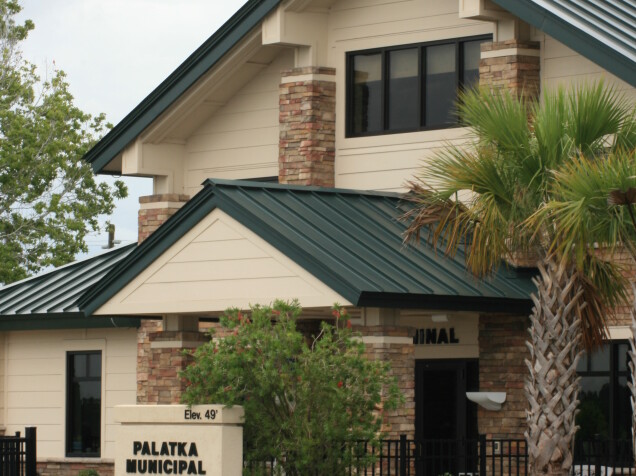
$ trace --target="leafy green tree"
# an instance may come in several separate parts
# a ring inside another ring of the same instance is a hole
[[[254,306],[248,315],[232,309],[221,319],[222,326],[231,332],[225,338],[215,339],[194,351],[194,363],[182,373],[189,383],[182,400],[189,404],[215,403],[243,406],[245,411],[245,456],[248,461],[268,461],[273,458],[285,475],[344,474],[350,464],[364,466],[364,458],[358,460],[355,453],[357,441],[379,442],[381,422],[381,405],[385,410],[395,408],[401,399],[395,380],[389,376],[388,363],[367,359],[364,355],[364,344],[353,336],[347,314],[339,308],[334,308],[335,326],[322,322],[318,335],[306,337],[295,326],[301,310],[296,302],[289,304],[277,300],[271,307]]]
[[[475,275],[484,276],[497,269],[504,260],[537,264],[540,272],[536,279],[537,291],[532,297],[534,306],[530,319],[529,358],[527,362],[529,373],[525,387],[529,403],[527,436],[532,474],[567,474],[571,466],[573,440],[576,430],[575,418],[579,389],[576,366],[584,348],[591,349],[601,344],[606,336],[605,318],[616,305],[624,303],[626,280],[613,256],[617,244],[625,238],[615,226],[605,227],[607,220],[598,223],[573,215],[557,216],[557,205],[547,205],[564,195],[564,174],[578,163],[607,164],[608,158],[633,153],[635,141],[634,103],[598,83],[568,90],[546,91],[540,101],[525,103],[505,91],[472,91],[463,96],[459,108],[460,117],[473,132],[472,144],[446,147],[436,155],[413,186],[411,197],[419,206],[404,218],[410,220],[407,239],[418,239],[425,228],[430,231],[433,244],[444,246],[451,256],[460,246],[465,248],[467,265]],[[598,195],[595,203],[607,214],[607,196]],[[634,185],[634,173],[623,175],[620,183]],[[565,205],[575,209],[587,204],[574,200]],[[625,218],[628,211],[615,210]]]
[[[60,265],[72,260],[78,252],[87,251],[85,240],[87,232],[99,230],[98,216],[112,213],[115,199],[125,197],[127,192],[123,183],[118,181],[113,187],[96,182],[90,165],[80,160],[107,126],[103,114],[93,118],[75,106],[63,71],[53,70],[49,79],[41,80],[34,66],[23,59],[20,50],[20,44],[34,27],[33,22],[16,23],[15,16],[22,10],[17,0],[0,0],[0,146],[0,283],[8,283],[25,277],[48,265]]]

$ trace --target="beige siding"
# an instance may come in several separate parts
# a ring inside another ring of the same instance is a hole
[[[98,310],[95,314],[180,313],[199,313],[224,311],[228,307],[248,308],[250,304],[269,304],[275,299],[298,299],[303,307],[330,307],[335,301],[345,305],[350,304],[343,298],[254,233],[220,210],[214,210]]]
[[[465,134],[465,130],[460,128],[400,134],[390,134],[364,138],[345,138],[345,56],[347,52],[374,48],[487,34],[493,34],[492,23],[461,19],[458,17],[458,1],[420,0],[400,0],[396,1],[378,0],[343,0],[335,4],[330,15],[329,28],[330,60],[337,71],[336,187],[401,191],[406,181],[411,180],[434,150],[444,145],[444,141],[461,139]]]
[[[137,346],[135,329],[97,329],[15,332],[6,332],[6,391],[1,393],[6,399],[7,433],[12,434],[16,431],[24,431],[25,426],[37,426],[39,458],[61,458],[65,455],[66,352],[76,350],[102,350],[102,458],[112,459],[114,455],[114,424],[112,409],[117,404],[134,404],[136,400],[136,358]]]
[[[627,83],[612,75],[596,64],[577,53],[553,38],[540,31],[535,31],[534,39],[541,43],[542,54],[541,59],[541,75],[542,87],[566,86],[572,84],[583,83],[598,80],[602,78],[610,85],[636,99],[636,90]]]
[[[293,51],[284,49],[277,58],[239,91],[188,139],[186,149],[185,192],[192,195],[200,189],[200,184],[207,178],[239,179],[278,175],[278,144],[279,134],[278,123],[280,70],[293,67]]]

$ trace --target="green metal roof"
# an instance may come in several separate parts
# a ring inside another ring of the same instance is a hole
[[[93,257],[66,265],[0,288],[0,330],[34,329],[39,328],[100,327],[138,327],[139,318],[87,318],[78,305],[79,298],[136,248],[136,243],[111,250]]]
[[[600,0],[492,0],[497,4],[519,18],[543,31],[620,78],[631,85],[636,87],[636,6],[633,1],[621,0],[606,1]]]
[[[84,160],[90,162],[94,171],[99,172],[176,100],[212,67],[250,31],[264,19],[267,14],[279,4],[281,0],[249,0],[220,28],[196,50],[173,72],[84,156]]]
[[[217,207],[258,235],[356,306],[367,306],[458,310],[527,312],[531,309],[530,294],[534,288],[531,279],[531,271],[516,270],[503,267],[489,279],[478,280],[465,269],[464,256],[461,251],[452,260],[425,244],[415,247],[404,247],[402,235],[406,226],[397,219],[411,205],[395,194],[324,188],[257,183],[242,181],[208,180],[201,191],[133,252],[122,260],[101,282],[86,293],[78,303],[89,315],[102,305],[210,212]]]

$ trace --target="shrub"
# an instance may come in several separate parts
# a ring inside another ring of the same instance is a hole
[[[364,358],[364,343],[352,333],[349,318],[345,311],[335,306],[333,312],[335,324],[322,323],[318,335],[307,337],[297,330],[296,323],[301,311],[297,302],[287,303],[278,300],[272,307],[253,306],[248,314],[230,309],[221,320],[221,325],[231,331],[228,337],[213,340],[193,352],[194,362],[182,375],[190,382],[182,400],[189,404],[219,403],[229,405],[243,405],[245,412],[244,440],[246,461],[262,461],[275,459],[285,475],[342,474],[352,461],[355,443],[362,440],[377,443],[380,437],[381,415],[378,409],[394,409],[402,398],[387,363]]]

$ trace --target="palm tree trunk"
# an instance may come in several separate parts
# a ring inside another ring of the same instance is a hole
[[[580,311],[584,305],[582,298],[582,289],[574,289],[577,285],[573,271],[546,259],[539,267],[540,274],[535,280],[537,294],[532,295],[534,306],[530,319],[530,339],[527,344],[531,357],[525,361],[530,371],[524,387],[529,404],[527,416],[528,427],[525,434],[528,445],[531,475],[568,475],[573,461],[573,444],[576,431],[575,416],[578,403],[579,381],[576,371],[578,361],[582,354],[580,330]]]
[[[631,330],[632,328],[632,337],[630,341],[629,361],[628,365],[631,372],[631,381],[627,382],[631,393],[630,398],[632,410],[632,449],[634,458],[636,458],[636,284],[632,282],[632,290],[634,299],[631,313],[632,321]]]

